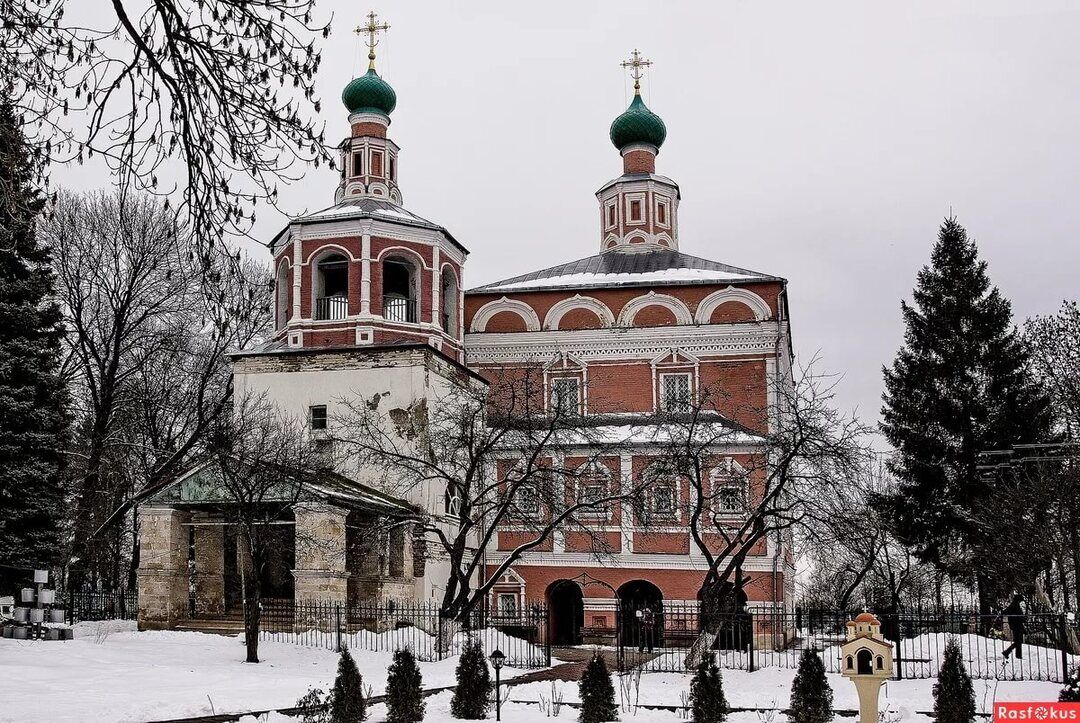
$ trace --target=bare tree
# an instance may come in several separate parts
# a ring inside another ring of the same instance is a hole
[[[815,373],[812,366],[802,370],[792,385],[775,379],[770,389],[773,402],[757,410],[744,403],[733,414],[731,398],[723,389],[703,387],[685,399],[665,400],[665,408],[649,425],[670,476],[687,482],[690,489],[686,506],[691,539],[707,565],[700,592],[706,629],[694,650],[706,648],[714,642],[723,613],[737,611],[742,589],[751,581],[742,570],[747,557],[758,552],[771,540],[790,549],[793,529],[809,523],[818,512],[824,494],[835,484],[855,477],[867,452],[863,441],[868,429],[854,417],[845,417],[833,407],[833,380]],[[753,428],[732,423],[733,417],[760,421]]]
[[[265,331],[270,316],[266,270],[251,262],[243,264],[253,283],[236,285],[231,277],[212,268],[204,274],[193,250],[179,233],[173,215],[152,197],[117,192],[82,195],[60,193],[41,231],[55,250],[54,262],[68,334],[69,354],[65,367],[72,392],[78,431],[71,469],[76,476],[74,554],[82,568],[109,586],[120,584],[122,549],[130,539],[118,525],[134,501],[172,481],[183,467],[199,456],[200,444],[214,420],[230,408],[231,384],[227,354],[256,340]],[[127,574],[131,575],[138,562],[133,558]]]
[[[598,556],[608,551],[597,527],[623,502],[634,497],[638,491],[607,471],[605,458],[618,455],[619,443],[605,428],[588,426],[578,410],[557,400],[545,405],[542,369],[535,367],[493,375],[490,388],[475,382],[453,388],[412,409],[387,408],[381,396],[371,400],[342,399],[347,412],[335,421],[333,434],[361,468],[376,476],[386,490],[409,499],[438,494],[444,498],[442,509],[430,510],[415,524],[448,560],[449,574],[439,613],[444,620],[465,623],[503,573],[528,552],[542,548],[559,530],[581,533]],[[502,531],[514,546],[490,558],[488,552]]]
[[[248,233],[257,203],[277,201],[277,182],[290,179],[295,164],[334,162],[323,142],[323,130],[313,116],[321,109],[313,87],[321,55],[316,43],[329,34],[329,25],[313,19],[314,0],[151,0],[139,3],[117,0],[90,5],[66,0],[0,0],[0,86],[22,117],[40,160],[67,163],[102,157],[121,182],[151,193],[176,194],[184,228],[197,240],[204,266],[211,265],[210,249],[229,234]]]
[[[209,458],[206,470],[220,491],[220,511],[237,532],[244,558],[239,561],[242,578],[247,662],[258,663],[258,642],[261,623],[262,580],[264,572],[273,557],[281,552],[279,537],[274,534],[277,524],[288,517],[294,505],[310,492],[319,475],[320,459],[312,447],[303,425],[296,420],[283,414],[262,397],[244,396],[237,398],[233,413],[215,418],[206,442]],[[318,544],[318,540],[306,540],[301,544]]]

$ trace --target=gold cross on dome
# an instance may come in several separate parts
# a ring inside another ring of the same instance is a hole
[[[354,31],[358,36],[362,34],[367,34],[368,36],[366,43],[369,49],[368,57],[370,70],[374,68],[375,48],[378,44],[377,38],[380,32],[387,32],[390,28],[388,23],[379,24],[377,21],[377,14],[372,10],[368,15],[366,24],[357,26]]]
[[[621,67],[626,68],[631,68],[631,76],[634,80],[634,86],[635,94],[639,94],[640,88],[640,80],[643,74],[642,69],[650,66],[654,63],[650,60],[642,58],[641,53],[636,48],[632,51],[630,59],[621,63]]]

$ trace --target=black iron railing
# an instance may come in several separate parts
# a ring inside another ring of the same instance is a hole
[[[416,323],[418,319],[417,306],[417,300],[413,298],[409,298],[396,295],[385,295],[383,298],[383,317],[388,321],[410,323]]]
[[[662,613],[655,604],[649,625],[634,605],[621,605],[616,628],[609,632],[618,639],[621,668],[640,667],[647,671],[686,671],[690,657],[711,649],[723,667],[750,670],[768,667],[796,668],[804,649],[819,653],[828,672],[841,673],[840,647],[846,639],[846,625],[859,611],[809,610],[753,610],[743,613],[703,614],[696,603],[662,603]],[[1003,653],[1017,638],[1017,627],[999,617],[954,611],[878,614],[883,636],[894,645],[894,678],[937,678],[947,642],[957,640],[967,669],[974,679],[1064,681],[1067,672],[1080,663],[1080,650],[1074,650],[1067,617],[1056,612],[1024,615],[1019,657],[1014,650],[1007,658]]]
[[[90,591],[69,592],[67,596],[67,608],[69,625],[82,621],[95,621],[121,619],[126,620],[133,620],[137,618],[138,608],[136,591],[132,590],[111,591],[107,592],[90,590]]]
[[[331,296],[327,297],[318,297],[315,301],[315,320],[336,320],[345,319],[348,315],[348,299],[344,296]]]
[[[506,666],[522,668],[546,667],[552,663],[548,631],[548,608],[542,603],[531,604],[519,611],[474,610],[467,623],[442,619],[437,604],[417,601],[355,602],[305,601],[274,600],[262,602],[260,638],[336,650],[343,645],[354,651],[391,651],[408,647],[420,661],[436,661],[458,654],[469,635],[479,638],[486,655],[499,648],[506,657]]]

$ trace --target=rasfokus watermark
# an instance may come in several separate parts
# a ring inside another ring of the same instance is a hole
[[[1048,702],[995,702],[994,707],[994,723],[1004,722],[1029,721],[1075,721],[1080,723],[1080,703]]]

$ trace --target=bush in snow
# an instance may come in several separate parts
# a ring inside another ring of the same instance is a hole
[[[722,723],[726,718],[728,711],[727,701],[724,693],[721,674],[715,660],[715,656],[707,652],[701,659],[691,683],[689,700],[694,723]]]
[[[387,718],[388,723],[419,723],[423,718],[426,706],[422,694],[422,678],[414,656],[408,648],[395,650],[392,664],[388,669],[388,675],[385,699],[388,711]]]
[[[827,723],[833,718],[833,692],[827,681],[823,663],[817,652],[811,649],[804,649],[799,661],[798,669],[792,685],[789,719],[794,723]]]
[[[298,715],[300,716],[300,723],[326,723],[327,717],[327,713],[325,707],[324,694],[322,690],[317,688],[311,689],[302,697],[297,702],[295,707]]]
[[[364,696],[362,678],[355,662],[347,648],[342,647],[339,659],[337,674],[330,698],[329,711],[329,723],[359,723],[366,719],[366,701]]]
[[[1065,685],[1059,695],[1059,702],[1080,702],[1080,663],[1067,678]]]
[[[615,691],[610,675],[603,657],[598,654],[594,654],[584,671],[579,684],[579,693],[581,704],[579,719],[580,723],[601,723],[618,720],[618,711],[615,701]]]
[[[933,685],[934,705],[934,712],[936,723],[970,723],[974,720],[976,713],[975,697],[972,682],[962,659],[960,646],[955,638],[951,638],[946,645],[937,683]]]
[[[492,687],[486,662],[479,638],[470,636],[463,647],[456,670],[456,687],[451,703],[451,711],[454,718],[475,720],[484,719],[491,704],[490,696]]]

